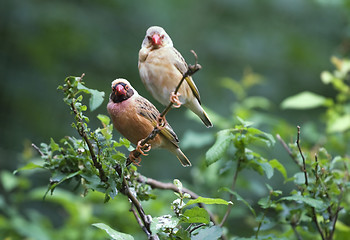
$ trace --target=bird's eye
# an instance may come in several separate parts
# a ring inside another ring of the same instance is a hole
[[[130,89],[129,88],[128,84],[127,86],[126,84],[124,88],[126,89],[124,90],[126,90]]]

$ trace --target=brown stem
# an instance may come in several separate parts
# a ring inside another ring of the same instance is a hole
[[[312,218],[315,224],[317,229],[321,236],[322,240],[325,240],[325,237],[323,232],[317,220],[317,218],[316,211],[314,207],[312,207],[312,214],[313,214]]]
[[[171,190],[175,192],[180,193],[179,188],[178,190],[177,186],[172,183],[167,183],[161,182],[151,178],[148,178],[144,176],[140,176],[137,180],[138,182],[147,184],[148,185],[152,187],[150,188],[156,189]],[[189,194],[192,199],[195,199],[199,197],[197,194],[190,190],[186,188],[182,188],[182,193],[185,193]],[[209,215],[212,222],[216,225],[218,225],[217,221],[215,220],[215,216],[207,209],[206,209]],[[202,208],[205,208],[204,204],[199,203],[198,205]]]
[[[78,125],[77,128],[79,134],[84,140],[88,147],[93,163],[96,169],[98,169],[99,173],[99,178],[100,176],[101,181],[106,182],[107,180],[107,178],[103,170],[102,165],[97,159],[92,144],[89,139],[83,126],[84,123],[79,114],[74,104],[74,102],[73,101],[70,105],[78,121],[81,125],[80,128]]]
[[[44,156],[44,155],[40,149],[41,148],[37,147],[34,143],[32,143],[32,147],[39,153],[41,157]]]
[[[239,159],[237,163],[237,165],[234,176],[231,188],[232,191],[234,191],[238,175],[238,174],[240,170],[239,168],[240,168],[241,159]],[[222,227],[225,222],[227,219],[232,209],[232,205],[234,204],[229,204],[226,212],[219,226]],[[230,200],[228,201],[232,202],[234,195],[230,193]]]
[[[297,239],[298,240],[302,240],[302,238],[298,231],[296,229],[296,224],[291,224],[291,226],[295,235]]]
[[[299,166],[301,171],[303,171],[303,166],[301,165],[300,164],[296,158],[296,157],[292,152],[286,143],[281,137],[278,133],[276,136],[276,137],[280,142],[291,158],[296,164],[297,165]]]
[[[319,180],[318,171],[318,158],[316,153],[315,156],[315,161],[316,163],[315,168],[315,172],[316,184],[317,184]]]
[[[298,132],[297,137],[297,141],[296,141],[299,151],[300,154],[302,158],[303,162],[303,167],[302,171],[304,172],[305,179],[305,183],[307,187],[308,185],[308,178],[306,170],[306,167],[305,158],[302,152],[300,145],[300,126],[297,126]]]
[[[115,168],[116,171],[122,179],[123,185],[123,189],[122,193],[128,197],[132,204],[132,206],[131,211],[133,212],[135,216],[137,221],[141,227],[148,237],[149,240],[155,240],[159,239],[157,235],[152,235],[152,233],[150,229],[151,221],[150,217],[146,215],[140,203],[130,190],[127,182],[124,176],[123,175],[121,167],[118,165],[116,165]],[[139,219],[134,209],[133,211],[133,207],[135,207],[140,217]],[[141,222],[140,220],[141,217]]]
[[[197,229],[203,226],[205,226],[207,225],[203,223],[201,224],[200,224],[192,228],[192,229],[188,232],[191,233]]]

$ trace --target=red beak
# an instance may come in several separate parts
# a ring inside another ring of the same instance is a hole
[[[119,84],[119,86],[118,84],[115,88],[115,92],[116,90],[117,95],[125,95],[126,93],[126,92],[123,86]]]
[[[154,45],[161,45],[161,39],[159,35],[158,34],[154,34],[152,37],[152,41]]]

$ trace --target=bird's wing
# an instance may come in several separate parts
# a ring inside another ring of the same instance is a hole
[[[174,55],[174,64],[175,66],[181,73],[183,75],[187,72],[188,68],[188,66],[186,62],[180,53],[174,48],[173,47]],[[201,104],[200,98],[200,95],[198,89],[195,84],[192,78],[192,77],[189,76],[185,78],[186,81],[190,87],[194,95]]]
[[[160,113],[159,112],[153,104],[146,99],[142,97],[139,97],[136,99],[137,103],[137,113],[143,117],[151,122],[154,127],[157,125],[157,117],[158,117]],[[179,145],[177,144],[179,141],[174,131],[168,123],[166,123],[165,127],[159,132],[177,147]]]

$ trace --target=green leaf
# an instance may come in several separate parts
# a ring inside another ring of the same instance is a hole
[[[104,99],[105,93],[101,91],[102,92],[95,90],[91,90],[91,95],[89,103],[90,105],[90,110],[93,111],[96,109],[103,103]]]
[[[270,147],[274,145],[275,144],[275,140],[273,136],[270,134],[264,132],[258,129],[254,128],[248,128],[247,131],[247,133],[249,133],[253,135],[256,135],[259,139],[260,140],[266,143],[267,146]]]
[[[312,198],[299,195],[294,195],[292,196],[283,197],[277,201],[281,201],[285,200],[290,201],[300,201],[306,204],[319,210],[322,210],[326,208],[327,206],[327,204],[320,200]]]
[[[328,84],[331,83],[334,77],[331,73],[327,71],[323,71],[321,74],[321,79],[324,84]]]
[[[282,164],[276,159],[272,159],[274,160],[270,160],[269,163],[270,164],[272,168],[277,169],[283,176],[286,181],[287,177],[287,173],[286,170]]]
[[[199,203],[210,204],[218,204],[225,205],[232,204],[232,202],[229,202],[225,200],[218,198],[209,198],[199,197],[196,199],[192,199],[187,202],[185,206],[189,206],[190,205]]]
[[[195,231],[195,232],[191,238],[191,240],[212,240],[219,239],[221,236],[223,232],[222,228],[221,228],[218,226],[211,226],[207,228],[200,229],[197,231]]]
[[[186,210],[183,215],[184,217],[182,220],[182,222],[191,223],[202,223],[209,224],[210,220],[210,217],[207,211],[203,208],[201,208],[197,206],[194,207]]]
[[[271,197],[267,196],[262,198],[258,201],[258,203],[261,207],[261,208],[265,209],[269,207],[270,205],[270,198]]]
[[[85,91],[83,92],[91,94],[89,103],[90,107],[90,111],[93,111],[99,107],[103,102],[105,94],[103,91],[99,91],[94,89],[90,89],[84,86],[83,84],[79,83],[78,84],[77,88],[80,90]]]
[[[228,192],[236,197],[237,201],[240,201],[246,205],[253,214],[255,217],[256,215],[255,210],[253,209],[249,203],[240,196],[237,192],[233,191],[230,189],[226,187],[223,187],[218,190],[220,191],[224,191]]]
[[[217,135],[217,139],[214,145],[207,151],[206,156],[206,162],[207,166],[208,166],[214,163],[223,157],[226,152],[233,137],[231,133],[231,130],[227,129],[228,130],[223,130],[218,132]]]
[[[295,184],[296,184],[300,185],[305,184],[305,174],[303,172],[299,172],[295,174],[294,175],[294,179],[293,179]]]
[[[242,125],[247,128],[248,127],[252,126],[254,123],[252,122],[246,121],[241,118],[238,116],[237,117],[237,118]]]
[[[109,125],[110,121],[110,119],[107,115],[99,114],[98,113],[97,117],[101,122],[104,126],[105,126]]]
[[[25,170],[30,170],[39,168],[43,168],[43,166],[36,164],[32,162],[29,162],[29,163],[25,165],[25,166],[14,171],[13,174],[15,174],[20,171]]]
[[[274,171],[273,173],[273,169],[272,166],[268,163],[270,162],[266,162],[259,160],[261,159],[256,159],[254,158],[255,163],[259,165],[264,171],[267,178],[270,179],[273,175]]]
[[[328,132],[332,133],[339,132],[343,132],[349,129],[350,129],[350,114],[346,114],[346,115],[339,117],[332,123],[328,125],[327,130]]]
[[[310,109],[320,107],[325,105],[327,99],[324,97],[320,95],[310,92],[306,91],[296,95],[286,98],[281,104],[282,109]]]
[[[113,229],[107,225],[103,223],[96,223],[91,225],[101,229],[106,231],[106,232],[112,239],[117,240],[131,240],[135,239],[131,235],[119,232]]]
[[[7,171],[3,171],[0,173],[0,177],[2,185],[5,190],[9,192],[10,191],[14,189],[14,188],[18,186],[19,179],[11,173]]]
[[[59,150],[60,149],[58,144],[52,139],[54,138],[50,138],[50,143],[51,151],[54,152]]]
[[[182,192],[183,186],[180,180],[176,179],[175,178],[173,182],[174,184],[177,188],[178,188],[180,193]]]

